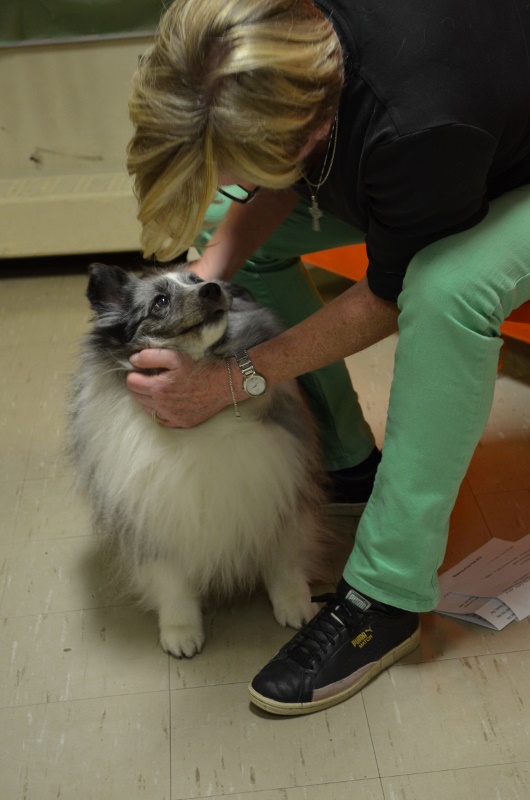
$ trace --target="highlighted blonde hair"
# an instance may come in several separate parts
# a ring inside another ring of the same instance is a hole
[[[128,169],[135,177],[135,192],[138,199],[144,254],[166,262],[185,251],[195,240],[217,189],[219,172],[235,173],[241,180],[271,188],[286,188],[301,176],[297,158],[312,132],[335,115],[343,83],[342,55],[339,42],[331,25],[310,0],[175,0],[163,16],[153,44],[141,60],[134,79],[128,108],[135,132],[128,146]]]

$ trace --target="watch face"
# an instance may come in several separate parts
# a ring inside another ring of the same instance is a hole
[[[261,375],[255,374],[248,377],[245,381],[244,385],[245,391],[249,394],[253,396],[257,396],[261,395],[265,392],[266,388],[266,381]]]

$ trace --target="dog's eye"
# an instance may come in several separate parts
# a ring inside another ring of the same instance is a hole
[[[160,311],[169,306],[170,303],[169,296],[162,294],[156,296],[153,302],[151,310],[154,311]]]

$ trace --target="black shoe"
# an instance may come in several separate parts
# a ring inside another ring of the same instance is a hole
[[[362,463],[351,468],[327,473],[330,480],[330,489],[329,500],[324,506],[325,512],[332,515],[360,517],[364,509],[372,491],[378,466],[381,460],[381,453],[376,446],[370,455]]]
[[[418,614],[397,609],[368,599],[351,589],[347,598],[341,594],[329,594],[313,598],[313,601],[326,603],[319,613],[303,628],[298,632],[258,674],[249,686],[251,701],[260,708],[270,713],[282,715],[294,715],[312,713],[335,705],[355,694],[379,673],[393,664],[418,646],[420,635]],[[349,585],[342,581],[340,587]]]

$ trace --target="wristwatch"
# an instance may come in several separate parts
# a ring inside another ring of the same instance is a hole
[[[267,388],[267,383],[265,378],[255,371],[253,364],[246,350],[235,353],[234,357],[243,375],[243,387],[246,393],[251,397],[258,397],[264,394]]]

